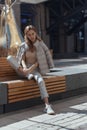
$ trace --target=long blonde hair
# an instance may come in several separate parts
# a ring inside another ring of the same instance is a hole
[[[38,36],[36,28],[32,25],[29,25],[25,27],[24,32],[24,38],[26,43],[28,43],[31,53],[32,52],[36,49],[34,45],[33,45],[31,40],[27,37],[27,32],[31,30],[34,30],[32,31],[36,32],[37,36],[36,34],[36,39],[39,41],[41,41],[41,38]]]

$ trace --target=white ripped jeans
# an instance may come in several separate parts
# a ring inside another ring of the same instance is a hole
[[[45,83],[41,75],[38,71],[34,71],[32,74],[28,74],[26,77],[30,80],[30,79],[34,78],[35,80],[38,84],[40,91],[41,97],[42,99],[49,96],[48,95],[46,88]]]
[[[32,73],[26,75],[28,76],[26,76],[28,80],[32,79],[33,77],[38,84],[40,90],[41,98],[42,99],[46,98],[44,97],[49,97],[49,96],[46,89],[45,83],[40,73],[36,70]],[[17,62],[16,58],[12,57],[13,56],[8,56],[7,59],[11,66],[16,70],[17,74],[23,78],[24,77],[25,77],[22,73],[17,70],[19,66],[18,64],[17,66]]]

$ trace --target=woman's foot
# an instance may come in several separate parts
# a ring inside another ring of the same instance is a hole
[[[46,108],[45,106],[44,112],[45,112],[50,115],[54,115],[55,113],[51,106],[52,105],[46,105]]]

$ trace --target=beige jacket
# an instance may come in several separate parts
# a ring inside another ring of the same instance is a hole
[[[40,72],[43,76],[44,75],[50,71],[49,69],[54,67],[54,65],[51,54],[48,48],[43,41],[39,41],[41,42],[37,41],[34,45],[35,45],[37,53],[37,58],[39,65]]]
[[[37,60],[37,61],[39,65],[39,70],[42,75],[44,75],[50,71],[49,69],[54,67],[54,65],[51,54],[48,48],[43,41],[38,42],[40,41],[36,41],[36,43],[34,44],[36,48]],[[21,65],[21,60],[24,53],[27,49],[27,46],[25,42],[23,43],[22,43],[20,47],[17,55],[17,59],[20,63]]]

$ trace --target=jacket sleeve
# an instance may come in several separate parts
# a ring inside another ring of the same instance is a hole
[[[49,68],[53,68],[54,66],[54,65],[53,61],[52,56],[48,48],[43,41],[42,43],[41,41],[41,45],[46,55],[47,60]]]
[[[23,42],[20,46],[16,57],[19,64],[21,64],[22,57],[27,48],[27,46],[25,42]]]

